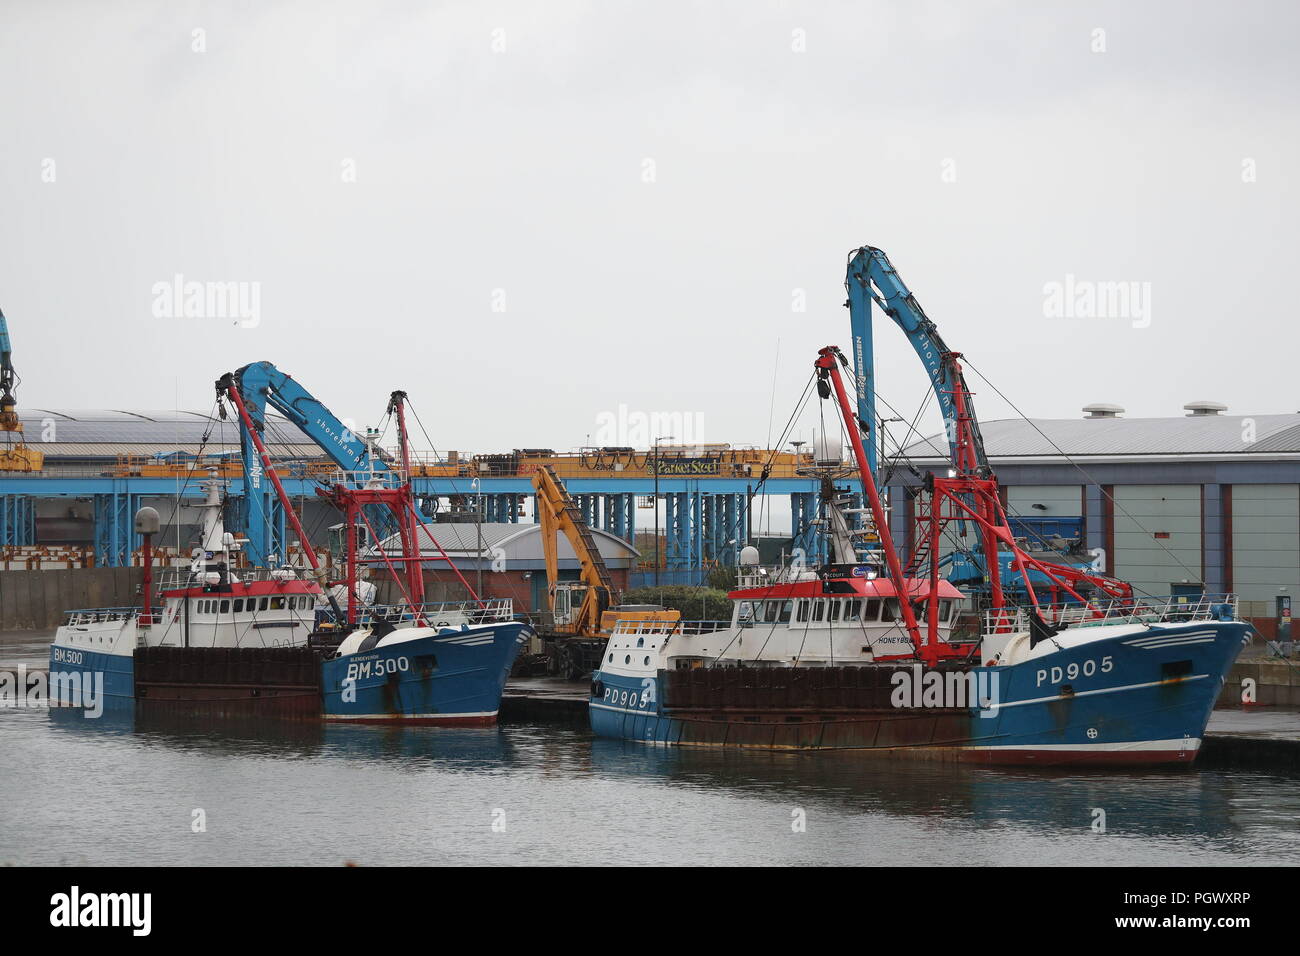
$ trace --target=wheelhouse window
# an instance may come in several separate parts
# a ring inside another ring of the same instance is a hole
[[[813,606],[812,611],[812,618],[813,622],[823,622],[825,614],[825,600],[818,599],[812,602]]]
[[[735,615],[734,619],[736,626],[743,627],[752,627],[758,615],[759,606],[756,602],[746,601],[737,601],[735,608]]]
[[[809,621],[809,602],[805,600],[801,600],[797,602],[796,615],[796,621],[800,623]]]
[[[233,604],[233,613],[242,613],[244,608],[244,599],[234,599]]]
[[[844,608],[843,619],[846,621],[860,621],[862,618],[862,599],[850,599],[844,602]]]
[[[785,600],[778,602],[773,602],[778,604],[779,609],[778,620],[779,623],[789,623],[793,610],[793,600]]]
[[[880,620],[882,602],[880,598],[867,599],[863,616],[863,620],[871,622]]]
[[[842,607],[845,602],[837,599],[837,600],[827,600],[827,621],[833,623],[839,621]]]

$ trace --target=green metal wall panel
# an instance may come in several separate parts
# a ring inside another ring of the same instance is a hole
[[[1123,485],[1115,487],[1114,544],[1114,567],[1118,577],[1131,583],[1138,592],[1164,596],[1171,593],[1172,585],[1184,582],[1200,583],[1202,578],[1201,531],[1201,489],[1200,484],[1176,485]]]
[[[1274,598],[1280,593],[1289,593],[1294,597],[1300,596],[1300,484],[1261,484],[1257,485],[1234,485],[1232,489],[1232,538],[1234,589],[1242,601],[1267,602],[1269,609],[1260,609],[1260,613],[1271,614]]]

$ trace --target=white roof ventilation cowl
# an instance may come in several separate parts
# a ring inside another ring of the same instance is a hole
[[[1089,405],[1084,406],[1082,410],[1086,413],[1086,418],[1092,419],[1113,418],[1118,418],[1125,410],[1122,406],[1106,403],[1094,403]]]

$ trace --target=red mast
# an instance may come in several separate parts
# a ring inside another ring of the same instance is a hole
[[[928,642],[923,643],[903,572],[889,529],[872,472],[868,464],[860,427],[852,412],[836,360],[843,358],[836,347],[821,348],[816,364],[819,391],[823,397],[829,397],[828,378],[833,387],[843,420],[850,439],[861,478],[861,482],[876,526],[907,631],[913,646],[927,664],[933,664],[937,659],[937,646]]]
[[[354,488],[341,483],[317,492],[345,514],[347,541],[347,572],[349,592],[348,624],[353,627],[357,622],[355,591],[357,577],[356,540],[356,520],[360,520],[370,532],[379,556],[398,585],[417,623],[424,623],[425,590],[423,576],[424,561],[445,561],[479,606],[484,603],[417,514],[412,482],[408,434],[405,417],[406,392],[396,391],[390,397],[389,412],[395,413],[397,418],[402,469],[399,486],[385,485],[380,477],[366,487]],[[369,505],[384,505],[396,520],[402,553],[399,558],[389,555],[364,510]],[[421,530],[439,552],[437,557],[422,555]]]
[[[424,587],[422,567],[425,560],[444,560],[480,607],[484,603],[417,515],[411,479],[409,444],[404,411],[406,392],[395,391],[390,398],[389,410],[397,413],[402,465],[399,485],[383,485],[384,478],[377,476],[368,487],[356,488],[338,482],[328,489],[317,489],[317,493],[345,514],[348,602],[346,620],[349,627],[357,625],[356,589],[357,583],[357,556],[356,525],[358,518],[368,528],[376,545],[381,543],[364,510],[367,505],[384,505],[397,520],[402,548],[402,557],[391,557],[383,547],[378,548],[380,556],[401,589],[417,623],[424,623]],[[223,380],[219,385],[229,396],[239,414],[244,429],[252,440],[264,469],[317,577],[324,581],[323,572],[267,451],[236,386]],[[439,552],[438,557],[423,557],[417,535],[421,529]],[[343,612],[329,591],[325,593],[338,621],[345,619]],[[396,564],[404,565],[404,575],[398,572]]]

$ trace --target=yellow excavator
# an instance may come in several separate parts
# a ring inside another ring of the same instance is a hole
[[[11,347],[7,324],[4,314],[0,310],[0,471],[16,471],[29,472],[42,470],[43,464],[43,453],[30,448],[22,440],[23,426],[16,413],[16,400],[13,392],[17,379],[11,357]]]
[[[681,618],[680,612],[657,605],[624,605],[617,603],[619,596],[592,532],[551,466],[542,465],[532,479],[540,520],[552,625],[542,633],[547,639],[551,671],[576,679],[590,672],[599,662],[609,635],[620,621],[649,621],[676,624]],[[580,576],[578,581],[560,582],[558,570],[558,536],[561,532],[567,538],[580,563]]]

